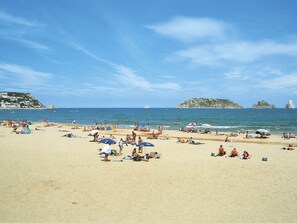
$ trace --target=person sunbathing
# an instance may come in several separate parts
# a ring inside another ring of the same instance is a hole
[[[230,155],[230,157],[237,157],[238,155],[238,153],[235,147],[231,152]]]
[[[109,138],[112,139],[117,139],[112,135],[114,134],[110,134]]]
[[[249,153],[246,151],[244,151],[242,157],[242,159],[249,159],[250,157]]]
[[[177,139],[179,143],[188,143],[188,140],[182,139],[178,137]]]
[[[189,144],[196,145],[203,144],[199,142],[195,142],[191,136],[188,141]]]
[[[220,147],[219,147],[217,156],[223,156],[227,153],[226,152],[221,144]]]
[[[228,136],[225,138],[225,142],[231,142],[231,141]]]

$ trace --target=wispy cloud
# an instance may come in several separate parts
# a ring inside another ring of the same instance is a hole
[[[99,62],[104,63],[111,66],[115,66],[117,65],[109,61],[99,57],[90,51],[78,44],[73,42],[72,44],[72,48],[73,47],[77,50],[83,53],[93,59]]]
[[[219,65],[227,61],[241,63],[247,63],[255,61],[264,57],[271,56],[284,56],[297,57],[297,42],[286,43],[282,43],[271,41],[253,42],[243,41],[238,42],[230,42],[221,44],[205,45],[195,47],[175,52],[173,56],[168,59],[173,60],[186,60],[194,64],[201,65]]]
[[[181,17],[176,17],[169,21],[152,25],[147,25],[146,27],[162,35],[172,38],[177,39],[184,42],[189,42],[198,40],[203,39],[216,39],[225,38],[227,31],[230,35],[231,26],[223,21],[210,18],[197,18],[183,17],[179,16]]]
[[[97,56],[95,54],[76,43],[72,44],[75,49],[80,51],[82,52],[93,59],[99,62],[109,65],[113,70],[115,74],[115,76],[121,86],[126,86],[138,88],[145,91],[152,91],[161,89],[166,90],[179,90],[180,88],[179,84],[167,82],[163,83],[154,83],[149,81],[145,78],[132,69],[123,65],[117,64],[109,61]]]
[[[49,73],[37,71],[29,67],[22,66],[14,64],[0,63],[0,70],[2,74],[2,78],[16,82],[22,85],[29,86],[31,86],[43,84],[53,76],[51,73]]]
[[[43,44],[36,42],[24,39],[24,38],[8,37],[4,37],[0,36],[0,39],[12,41],[14,41],[21,44],[24,44],[24,46],[31,48],[36,50],[45,51],[49,50],[49,47]]]
[[[38,24],[37,22],[28,20],[28,19],[23,18],[19,17],[13,16],[5,12],[1,11],[0,12],[0,21],[4,22],[9,23],[20,25],[27,26],[34,26]]]
[[[153,83],[148,81],[144,78],[131,69],[124,66],[118,66],[116,67],[117,71],[117,78],[123,83],[132,87],[139,88],[137,89],[148,91],[161,90],[159,89],[168,90],[180,90],[180,86],[178,84],[174,83],[167,82],[163,83]]]
[[[293,73],[293,74],[284,75],[282,76],[269,79],[266,80],[261,82],[258,86],[261,87],[268,89],[275,90],[294,90],[289,92],[291,92],[297,94],[297,73]]]

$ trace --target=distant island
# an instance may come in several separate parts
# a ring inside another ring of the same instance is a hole
[[[259,101],[251,107],[257,109],[272,109],[276,108],[276,106],[272,104],[270,104],[267,102],[263,100],[262,100],[260,101]]]
[[[242,108],[244,107],[227,99],[209,98],[193,98],[183,102],[178,105],[177,104],[177,108],[226,108],[230,109],[237,108]]]
[[[42,109],[47,108],[41,103],[34,97],[29,93],[8,92],[7,92],[0,92],[0,109]]]
[[[293,101],[291,100],[289,100],[287,104],[286,103],[285,108],[290,109],[295,109],[295,106]]]

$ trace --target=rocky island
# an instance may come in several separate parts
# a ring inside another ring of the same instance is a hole
[[[242,108],[244,107],[227,99],[209,98],[193,98],[183,102],[178,105],[177,104],[177,108],[226,108],[230,109],[237,108]]]
[[[291,100],[289,100],[287,104],[285,106],[286,109],[294,109],[295,107],[294,102]]]
[[[29,93],[8,92],[7,92],[0,92],[0,109],[42,109],[46,107],[41,103],[34,97]]]
[[[251,107],[257,109],[271,109],[276,108],[276,106],[272,104],[270,104],[267,102],[263,100],[261,100],[259,101]]]

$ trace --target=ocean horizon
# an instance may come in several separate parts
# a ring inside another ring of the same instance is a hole
[[[111,125],[116,124],[121,128],[133,128],[135,121],[141,124],[148,125],[155,130],[159,126],[164,126],[164,129],[177,130],[191,122],[211,125],[209,130],[223,132],[237,132],[243,130],[253,132],[260,128],[269,129],[272,134],[280,134],[284,132],[297,133],[297,109],[254,109],[250,108],[240,109],[222,109],[198,108],[192,109],[170,108],[83,108],[55,108],[53,109],[22,109],[0,110],[0,120],[17,120],[15,121],[27,120],[33,122],[41,122],[43,121],[70,124],[74,119],[78,125],[95,125],[95,123],[102,125],[107,122]]]

